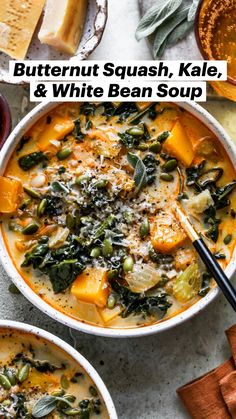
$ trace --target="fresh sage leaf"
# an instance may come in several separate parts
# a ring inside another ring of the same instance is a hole
[[[192,28],[194,23],[193,21],[189,22],[185,20],[177,26],[171,33],[167,39],[167,47],[174,45],[179,41],[181,41],[189,32]]]
[[[134,180],[136,188],[135,189],[135,193],[138,193],[141,189],[143,187],[147,185],[147,177],[146,168],[142,160],[139,156],[134,155],[130,155],[132,156],[129,156],[130,161],[132,161],[131,165],[134,167]],[[135,158],[136,160],[136,165],[135,162]],[[135,167],[134,165],[135,163]]]
[[[136,188],[135,189],[135,194],[137,194],[141,189],[147,185],[149,180],[148,176],[147,167],[144,160],[143,160],[137,155],[132,153],[128,153],[127,155],[127,159],[129,163],[134,169],[134,180]]]
[[[193,0],[191,6],[190,6],[187,18],[188,22],[194,21],[196,15],[197,7],[198,9],[199,0]]]
[[[142,187],[146,186],[147,182],[146,168],[142,160],[140,159],[139,159],[135,167],[134,179],[136,188],[136,193],[138,193],[141,189]]]
[[[138,41],[143,38],[151,34],[165,21],[172,15],[173,15],[178,8],[182,2],[182,0],[158,0],[158,4],[157,4],[150,8],[140,21],[136,31],[136,38]]]
[[[33,417],[36,418],[40,418],[44,417],[48,415],[55,409],[57,404],[57,400],[55,397],[48,395],[47,395],[37,401],[33,408],[32,413]]]
[[[159,58],[163,56],[164,53],[167,46],[167,39],[165,39],[161,45],[159,49],[157,55],[156,53],[155,58]]]
[[[132,153],[128,153],[127,155],[127,159],[130,165],[135,169],[136,163],[137,165],[138,159],[139,159],[137,155]]]
[[[163,50],[163,46],[162,48],[163,42],[164,44],[167,39],[167,38],[176,27],[186,18],[188,14],[189,6],[187,5],[181,4],[181,6],[176,10],[175,14],[170,17],[167,21],[162,23],[162,24],[157,30],[155,34],[155,37],[153,47],[153,54],[155,58],[160,57],[161,57]]]
[[[54,192],[60,192],[69,193],[69,189],[62,183],[56,180],[57,181],[52,182],[51,186]]]

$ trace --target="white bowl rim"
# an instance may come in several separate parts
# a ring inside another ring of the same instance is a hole
[[[6,249],[3,239],[2,234],[0,234],[0,260],[6,272],[14,283],[28,300],[40,310],[44,313],[63,324],[74,329],[97,336],[110,337],[117,337],[121,338],[146,336],[165,331],[182,323],[199,313],[215,299],[219,295],[220,291],[218,287],[213,288],[207,295],[185,310],[175,316],[161,322],[142,327],[132,328],[112,328],[97,326],[75,319],[56,310],[37,295],[27,284],[16,269]],[[22,136],[39,118],[59,105],[61,103],[53,102],[43,102],[38,105],[21,120],[9,136],[2,149],[0,155],[0,176],[4,171],[7,163],[19,140]],[[207,126],[217,137],[224,147],[232,162],[236,167],[236,148],[229,136],[217,120],[207,111],[199,105],[193,102],[174,102],[179,106],[188,111],[195,116]],[[236,248],[232,258],[226,269],[226,274],[230,279],[236,271]]]
[[[118,419],[115,407],[109,392],[106,386],[98,373],[95,369],[85,357],[65,341],[53,334],[45,330],[29,324],[15,321],[7,320],[0,320],[0,329],[12,329],[35,335],[40,337],[59,347],[63,351],[71,356],[85,371],[91,379],[95,385],[101,395],[108,412],[110,419]]]

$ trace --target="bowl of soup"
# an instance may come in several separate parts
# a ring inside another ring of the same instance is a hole
[[[174,206],[179,202],[190,216],[194,225],[229,276],[235,272],[236,182],[234,145],[217,121],[197,104],[159,103],[89,103],[41,104],[19,123],[7,141],[1,153],[0,168],[0,204],[1,222],[0,251],[2,264],[15,284],[30,301],[45,313],[68,326],[85,332],[106,336],[137,336],[163,331],[191,317],[209,304],[219,292],[214,282],[173,213]]]
[[[110,396],[103,382],[95,370],[85,358],[69,345],[57,337],[41,329],[23,323],[1,320],[0,325],[0,343],[1,347],[0,360],[0,416],[10,418],[56,418],[79,417],[89,419],[97,418],[108,419],[117,419],[116,411]]]

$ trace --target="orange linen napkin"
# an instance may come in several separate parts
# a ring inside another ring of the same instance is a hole
[[[181,399],[192,418],[197,419],[226,419],[231,418],[236,419],[236,336],[236,324],[226,331],[226,333],[232,352],[232,358],[226,361],[218,367],[197,379],[196,379],[185,385],[177,390],[177,393]]]

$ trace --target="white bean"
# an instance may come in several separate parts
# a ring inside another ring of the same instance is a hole
[[[46,176],[43,174],[39,174],[35,176],[34,176],[31,181],[31,186],[35,188],[39,188],[44,186],[46,182]]]

